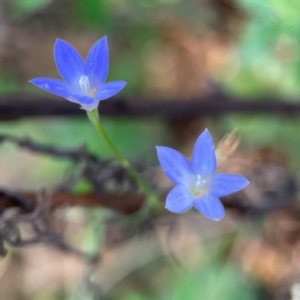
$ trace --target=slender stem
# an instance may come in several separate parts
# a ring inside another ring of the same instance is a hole
[[[160,206],[160,202],[157,196],[151,189],[134,169],[133,169],[128,160],[125,159],[116,148],[107,135],[104,130],[101,124],[99,114],[97,109],[91,111],[87,111],[87,114],[89,119],[92,123],[105,142],[114,154],[115,156],[123,167],[128,173],[136,184],[140,189],[147,197],[147,199],[152,206]]]

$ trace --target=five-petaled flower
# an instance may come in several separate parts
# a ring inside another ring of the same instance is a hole
[[[206,217],[217,221],[224,217],[225,213],[224,208],[219,198],[240,190],[249,184],[248,180],[243,176],[231,174],[215,174],[216,166],[216,159],[212,137],[207,129],[198,137],[190,161],[178,151],[167,147],[157,146],[158,158],[164,172],[176,185],[169,193],[166,200],[166,208],[173,213],[181,213],[187,211],[193,206]]]
[[[66,81],[64,82],[59,80],[46,78],[38,78],[30,80],[30,82],[43,89],[49,92],[62,97],[70,101],[81,105],[82,108],[89,111],[97,108],[99,101],[108,99],[116,94],[126,85],[126,81],[116,81],[105,83],[107,77],[109,65],[109,52],[107,38],[103,37],[93,45],[89,52],[86,62],[86,64],[75,48],[63,40],[57,38],[54,48],[54,57],[57,68],[61,76]]]

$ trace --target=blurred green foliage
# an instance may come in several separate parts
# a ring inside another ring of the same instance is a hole
[[[168,281],[163,283],[163,292],[157,294],[152,296],[145,293],[138,293],[128,292],[126,296],[122,295],[119,299],[130,300],[168,300],[166,299],[179,300],[185,299],[187,300],[206,299],[217,300],[215,299],[230,300],[235,299],[252,300],[257,299],[257,291],[254,284],[249,281],[237,266],[231,263],[225,265],[215,262],[196,271],[189,272],[185,271],[178,273],[169,274],[170,277]]]
[[[242,8],[246,20],[240,30],[237,39],[237,46],[238,54],[236,57],[236,66],[237,70],[236,74],[228,79],[228,88],[243,95],[248,94],[255,95],[263,93],[274,94],[282,96],[293,97],[299,96],[300,90],[300,24],[299,20],[300,2],[296,0],[283,1],[279,0],[270,0],[266,1],[252,0],[242,0],[240,1],[235,1],[236,5]]]
[[[113,22],[113,16],[110,11],[106,1],[102,0],[101,1],[97,0],[88,0],[84,1],[78,0],[74,0],[75,6],[75,13],[77,18],[82,21],[87,25],[97,26],[101,28],[101,27],[105,26],[106,28],[112,26]]]
[[[36,11],[41,9],[52,3],[52,0],[15,0],[11,3],[13,3],[13,12],[19,17],[24,17],[30,15]]]
[[[195,256],[193,265],[185,266],[184,260],[190,261],[188,257],[184,258],[176,262],[167,255],[160,258],[154,262],[140,269],[129,275],[116,289],[109,292],[108,299],[133,300],[179,300],[183,299],[190,300],[215,300],[220,299],[228,300],[237,299],[250,300],[261,299],[259,296],[261,292],[258,284],[255,279],[247,274],[235,263],[231,259],[233,243],[237,242],[236,238],[244,239],[246,232],[242,227],[233,234],[221,236],[215,239],[201,243],[198,259]],[[136,286],[136,282],[137,278],[149,278],[150,278],[143,287],[134,292],[127,288],[129,284]],[[195,244],[194,248],[199,246]]]
[[[236,49],[233,49],[234,61],[230,69],[226,71],[226,75],[221,79],[226,89],[242,95],[255,95],[263,93],[279,94],[283,96],[294,97],[298,96],[300,91],[300,24],[298,14],[300,7],[300,2],[296,0],[283,1],[279,0],[260,1],[256,0],[235,0],[235,4],[244,16],[244,20],[239,24],[240,29],[235,33]],[[94,30],[98,30],[120,41],[123,45],[120,57],[114,61],[115,68],[111,68],[112,74],[122,76],[129,84],[125,93],[134,94],[141,91],[146,77],[141,76],[141,60],[145,59],[142,54],[143,46],[152,39],[160,39],[160,35],[155,26],[158,15],[162,14],[178,19],[179,23],[183,21],[187,23],[197,31],[212,32],[217,28],[218,18],[213,5],[209,3],[175,0],[76,0],[68,3],[68,11],[72,13],[72,18],[83,26]],[[26,16],[53,4],[54,0],[13,0],[13,10],[17,15]],[[0,93],[6,85],[7,79],[0,86]]]

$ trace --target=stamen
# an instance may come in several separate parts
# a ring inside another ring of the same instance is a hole
[[[195,193],[199,193],[201,190],[203,186],[203,182],[204,183],[202,178],[201,175],[197,174],[199,175],[196,175],[196,179],[194,187],[194,191]]]
[[[81,88],[84,95],[89,96],[91,95],[91,90],[89,80],[90,79],[86,76],[82,76],[79,80],[79,84]]]
[[[96,94],[96,89],[92,89],[90,95],[90,96],[94,98]]]
[[[195,177],[190,178],[190,180],[188,184],[188,190],[192,196],[192,197],[197,198],[206,194],[207,194],[209,186],[210,179],[206,176],[202,176],[199,174],[195,175],[193,176]]]
[[[201,185],[202,181],[201,179],[201,175],[198,174],[197,176],[195,185],[198,187]]]

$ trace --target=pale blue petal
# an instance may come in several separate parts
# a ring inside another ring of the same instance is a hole
[[[208,130],[206,128],[205,130],[198,138],[195,144],[194,149],[192,155],[191,163],[192,169],[195,174],[212,174],[215,172],[216,168],[216,160],[213,140]]]
[[[69,99],[69,101],[83,105],[87,105],[91,104],[98,101],[93,100],[95,99],[93,98],[88,96],[82,95],[73,94],[67,98],[68,101]]]
[[[208,195],[208,196],[194,200],[194,205],[195,209],[196,209],[206,217],[213,220],[217,221],[223,218],[225,214],[224,206],[218,198],[210,195]]]
[[[66,98],[67,98],[72,94],[70,86],[63,82],[59,80],[46,78],[37,78],[29,81],[38,87],[56,95]]]
[[[95,109],[98,105],[98,101],[91,97],[82,95],[79,95],[72,93],[70,86],[63,82],[59,80],[54,79],[42,78],[36,78],[29,81],[38,87],[56,95],[63,97],[69,101],[75,103],[80,104],[83,109],[87,110],[91,110]]]
[[[62,77],[74,90],[79,91],[79,79],[85,75],[85,65],[83,59],[73,46],[61,39],[57,39],[54,48],[54,56],[56,65],[59,72]]]
[[[168,195],[166,200],[166,204],[165,208],[174,213],[182,213],[190,209],[193,205],[193,201],[186,189],[185,186],[181,185],[177,185],[170,191]]]
[[[181,153],[171,148],[158,146],[156,147],[159,161],[163,170],[168,178],[176,184],[180,184],[180,183],[184,184],[192,175],[190,163]]]
[[[212,178],[210,189],[210,194],[217,197],[221,197],[238,191],[246,187],[249,183],[249,181],[244,177],[239,175],[231,174],[214,174]]]
[[[106,79],[108,74],[109,62],[109,50],[108,46],[107,37],[105,36],[94,44],[90,50],[87,58],[86,65],[86,74],[90,80],[91,88],[96,90],[104,83]]]
[[[80,104],[82,109],[89,111],[96,109],[98,106],[99,101],[97,101],[93,98],[88,96],[80,95],[73,94],[73,95],[66,99],[68,100],[75,103]]]
[[[97,101],[94,99],[93,98],[93,102],[89,103],[81,103],[81,108],[88,111],[91,111],[98,108],[99,101]]]
[[[126,82],[124,81],[115,81],[113,82],[109,82],[105,84],[103,84],[97,92],[95,96],[95,99],[99,101],[101,100],[105,100],[113,96],[119,92],[126,84]]]

